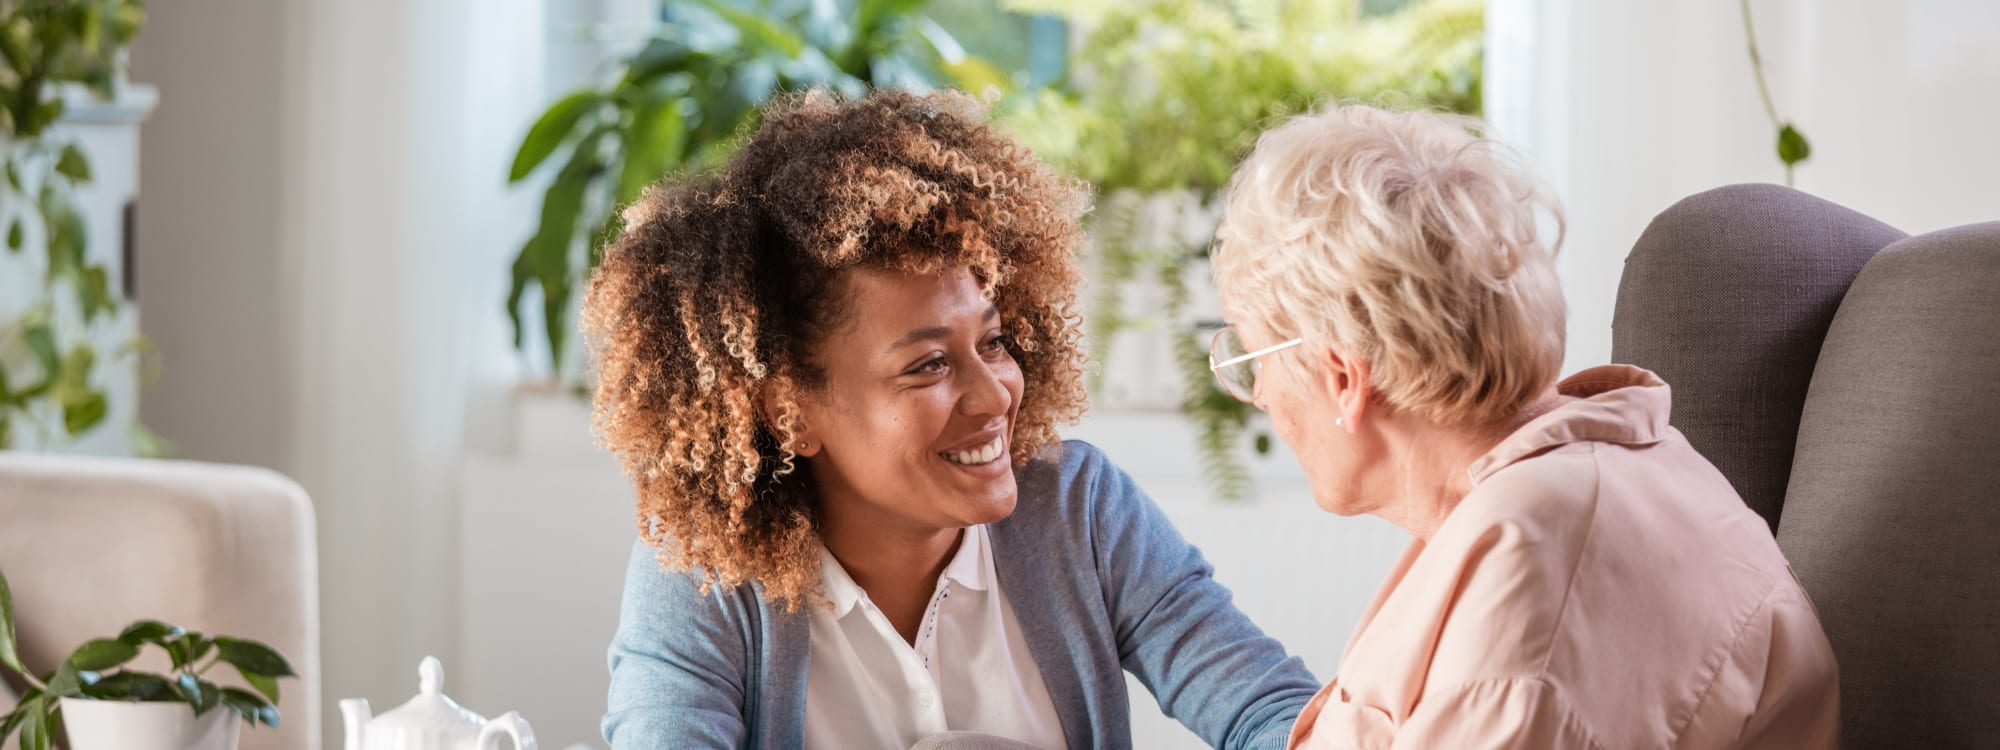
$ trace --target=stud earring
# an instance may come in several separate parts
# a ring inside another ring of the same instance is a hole
[[[1336,427],[1344,427],[1344,417],[1337,417],[1335,423]]]

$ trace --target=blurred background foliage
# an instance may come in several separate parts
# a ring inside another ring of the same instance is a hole
[[[1484,8],[1480,0],[1420,0],[1416,2],[1307,2],[1300,0],[1008,0],[1009,9],[1060,16],[1081,32],[1076,54],[1059,85],[1016,95],[1000,115],[1002,124],[1059,167],[1091,182],[1101,193],[1091,221],[1095,263],[1087,324],[1094,362],[1105,363],[1119,332],[1140,327],[1167,334],[1181,383],[1180,409],[1196,426],[1203,469],[1217,498],[1234,501],[1250,496],[1249,475],[1239,458],[1253,409],[1218,389],[1207,368],[1207,336],[1222,324],[1215,309],[1190,309],[1209,273],[1205,259],[1214,228],[1220,189],[1261,132],[1288,117],[1331,101],[1362,101],[1379,105],[1481,114]],[[1164,305],[1135,310],[1125,300],[1135,283],[1162,286]],[[1261,454],[1272,445],[1268,433],[1258,429],[1250,443]]]
[[[72,100],[112,100],[122,82],[126,51],[147,16],[139,0],[0,0],[0,154],[4,154],[4,184],[0,184],[0,206],[5,208],[5,254],[20,261],[10,267],[39,266],[41,274],[23,308],[0,321],[0,449],[20,447],[31,433],[38,446],[56,445],[99,427],[109,411],[108,395],[96,376],[100,369],[149,351],[150,343],[138,336],[111,351],[102,351],[92,337],[126,306],[106,265],[91,258],[87,220],[78,204],[77,190],[92,181],[91,159],[79,143],[56,128]],[[163,452],[166,444],[137,422],[127,426],[135,451],[145,456]]]
[[[1248,475],[1238,459],[1251,409],[1216,389],[1206,367],[1206,331],[1219,324],[1215,311],[1191,309],[1197,285],[1203,285],[1217,193],[1262,129],[1330,100],[1480,113],[1483,4],[1474,0],[664,0],[658,31],[632,54],[609,63],[605,77],[554,102],[526,134],[510,169],[510,181],[544,186],[539,223],[512,262],[507,307],[517,349],[535,332],[546,338],[551,376],[581,383],[579,346],[568,337],[583,282],[618,229],[616,211],[662,175],[705,169],[722,162],[771,96],[817,85],[851,95],[879,85],[925,90],[946,85],[997,98],[996,122],[1061,170],[1090,182],[1100,195],[1091,223],[1094,250],[1089,327],[1095,361],[1104,362],[1119,331],[1149,327],[1171,336],[1183,390],[1180,407],[1199,427],[1202,460],[1219,498],[1247,497]],[[1162,285],[1165,307],[1129,315],[1123,298],[1134,283]],[[1267,450],[1269,436],[1257,434],[1253,445]]]

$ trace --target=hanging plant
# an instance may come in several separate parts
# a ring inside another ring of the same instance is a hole
[[[1740,0],[1740,4],[1752,70],[1764,108],[1773,126],[1777,130],[1776,154],[1785,171],[1785,185],[1790,188],[1794,183],[1794,166],[1810,158],[1811,152],[1809,142],[1793,123],[1780,117],[1770,93],[1763,69],[1762,58],[1757,45],[1755,32],[1748,0]]]
[[[39,257],[42,272],[33,298],[13,319],[0,320],[0,449],[15,447],[24,431],[35,430],[44,445],[75,437],[100,425],[108,410],[107,396],[92,377],[102,365],[146,348],[137,340],[116,352],[99,352],[91,336],[120,312],[124,302],[111,288],[109,269],[88,259],[88,227],[76,204],[76,191],[93,179],[90,159],[77,143],[54,136],[50,128],[64,116],[64,90],[78,87],[101,99],[113,99],[122,69],[125,49],[146,19],[139,0],[0,0],[0,151],[4,151],[5,186],[0,186],[0,206],[6,207],[6,251],[12,265],[26,265]],[[134,424],[135,445],[143,452],[157,445],[157,439]]]
[[[1483,4],[1475,0],[1422,0],[1385,15],[1363,16],[1358,2],[1308,2],[1304,0],[1010,0],[1012,10],[1054,13],[1089,31],[1063,88],[1012,101],[1000,121],[1044,158],[1096,185],[1102,198],[1091,228],[1096,267],[1088,331],[1095,361],[1105,362],[1117,333],[1142,326],[1168,329],[1183,392],[1178,407],[1196,426],[1199,453],[1213,493],[1224,501],[1248,498],[1251,481],[1239,457],[1247,433],[1255,451],[1268,451],[1270,435],[1250,428],[1254,409],[1219,390],[1207,367],[1207,332],[1220,325],[1218,310],[1192,308],[1192,285],[1206,283],[1206,257],[1214,228],[1213,211],[1147,216],[1129,196],[1181,191],[1195,196],[1181,205],[1212,206],[1236,164],[1262,132],[1287,117],[1332,100],[1355,100],[1477,114],[1481,107]],[[1123,299],[1135,284],[1156,282],[1166,290],[1165,304],[1152,315],[1129,316]],[[1159,232],[1156,225],[1194,217],[1209,221],[1199,232]]]

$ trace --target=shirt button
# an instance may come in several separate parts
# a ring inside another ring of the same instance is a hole
[[[919,703],[922,707],[929,708],[934,704],[935,699],[929,692],[925,692],[919,695]]]

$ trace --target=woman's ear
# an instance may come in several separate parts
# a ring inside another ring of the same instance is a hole
[[[775,388],[767,386],[760,391],[758,399],[759,417],[767,425],[777,425],[777,415],[785,413],[788,405],[793,427],[793,435],[789,447],[791,451],[801,457],[813,457],[824,447],[812,427],[812,422],[807,416],[806,405],[795,400],[788,404],[782,402],[781,390],[795,395],[801,393],[798,388]],[[778,434],[774,428],[771,433]]]
[[[1373,416],[1372,368],[1366,360],[1350,355],[1343,355],[1330,348],[1325,350],[1321,363],[1321,383],[1339,425],[1349,433],[1355,432],[1363,420]]]

